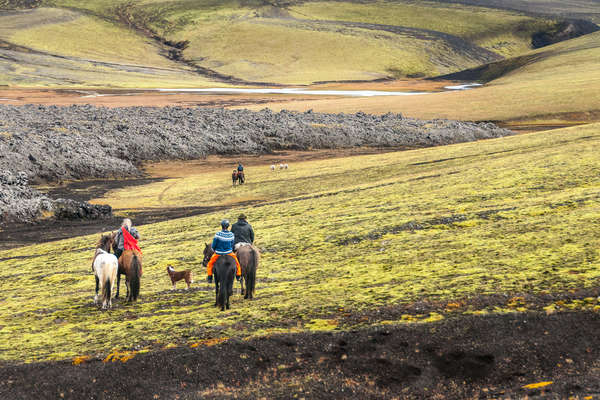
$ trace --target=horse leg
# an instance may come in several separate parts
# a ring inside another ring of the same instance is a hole
[[[215,306],[218,306],[219,287],[218,281],[215,276]]]
[[[230,297],[233,293],[233,279],[232,282],[228,284],[226,300],[226,309],[230,309]]]
[[[99,285],[99,279],[97,275],[95,275],[95,279],[96,283],[95,290],[94,304],[97,304],[98,299]]]
[[[242,276],[240,280],[240,284],[241,286],[240,291],[240,295],[244,295],[246,293],[244,285],[245,278],[244,280],[244,276],[242,273]]]
[[[120,272],[117,272],[117,281],[116,283],[117,289],[115,298],[119,298],[120,279],[120,274],[121,276]]]
[[[128,302],[132,301],[131,297],[130,284],[129,280],[126,276],[126,290],[127,288],[126,297],[126,301]]]

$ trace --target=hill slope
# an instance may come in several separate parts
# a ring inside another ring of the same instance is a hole
[[[361,111],[373,113],[398,112],[416,118],[451,118],[468,120],[525,121],[544,121],[550,124],[600,120],[600,114],[600,47],[600,33],[596,32],[582,37],[539,49],[518,57],[494,63],[476,69],[446,76],[450,78],[489,81],[484,87],[466,91],[438,93],[407,98],[382,98],[321,100],[283,103],[274,103],[267,106],[273,109],[288,109],[302,111],[310,109],[322,112],[356,112]]]
[[[242,84],[247,83],[307,84],[317,81],[342,80],[372,80],[377,78],[431,76],[454,72],[525,52],[532,48],[532,38],[544,31],[552,38],[566,29],[576,36],[596,27],[568,27],[556,20],[525,15],[517,12],[473,6],[409,1],[337,2],[290,2],[278,4],[261,1],[195,1],[53,0],[34,4],[52,7],[25,11],[0,11],[0,84],[41,85],[90,85],[124,87],[141,86],[204,86],[212,82]],[[78,67],[90,72],[89,78],[78,72]],[[132,65],[143,70],[130,70]],[[109,76],[117,74],[112,82]]]

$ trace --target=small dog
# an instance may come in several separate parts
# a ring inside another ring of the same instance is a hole
[[[180,272],[175,271],[173,267],[172,266],[168,266],[167,268],[167,272],[170,277],[173,286],[172,290],[176,289],[176,282],[180,280],[184,279],[187,285],[187,289],[190,289],[190,284],[193,283],[192,274],[191,270],[179,271]]]

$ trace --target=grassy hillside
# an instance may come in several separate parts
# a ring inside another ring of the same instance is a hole
[[[230,204],[255,199],[264,203],[249,207],[234,206],[225,211],[140,227],[145,263],[140,302],[134,305],[117,304],[114,310],[104,313],[92,306],[94,280],[89,267],[96,235],[0,252],[0,357],[4,360],[62,359],[85,355],[126,359],[138,352],[180,344],[200,347],[227,337],[246,337],[281,332],[348,329],[375,324],[401,324],[433,321],[470,314],[529,312],[553,313],[571,309],[599,310],[598,300],[570,294],[572,290],[597,288],[600,266],[600,172],[597,149],[600,144],[600,125],[594,125],[437,148],[291,164],[288,171],[270,172],[268,166],[248,168],[248,185],[234,189],[229,186],[229,169],[191,172],[182,178],[107,195],[120,207],[133,209],[151,206],[211,205]],[[213,308],[213,291],[203,280],[201,249],[209,241],[222,217],[234,218],[240,211],[246,212],[257,233],[257,245],[263,249],[255,302],[246,302],[236,295],[230,311],[220,313]],[[192,292],[171,292],[165,266],[192,269],[197,277]],[[364,313],[399,304],[407,307],[404,315],[360,318]]]
[[[42,4],[51,7],[28,11],[0,13],[1,40],[21,57],[30,49],[62,57],[180,70],[183,76],[160,77],[140,82],[140,86],[167,85],[172,86],[183,81],[189,86],[203,86],[208,82],[306,84],[318,81],[341,80],[370,80],[389,77],[434,76],[458,71],[524,52],[531,48],[532,36],[539,32],[552,32],[560,26],[558,21],[497,9],[432,2],[325,2],[287,3],[276,6],[264,1],[202,1],[48,0]],[[50,74],[45,71],[37,73],[40,84],[53,85],[46,75],[58,75],[66,68],[57,60],[46,59],[58,72]],[[30,80],[36,74],[5,67],[4,83],[13,83],[26,74]],[[25,69],[39,69],[40,61],[32,60],[29,66],[18,60]],[[90,84],[103,85],[91,76]],[[112,86],[132,86],[116,81]],[[196,81],[191,73],[196,71]]]
[[[283,108],[302,111],[310,109],[322,112],[354,112],[361,111],[373,113],[398,112],[416,118],[451,118],[469,120],[489,120],[521,122],[525,123],[540,122],[551,124],[576,123],[600,120],[600,72],[600,33],[596,32],[582,37],[536,50],[519,57],[503,61],[463,73],[449,76],[458,79],[489,81],[484,87],[466,91],[441,93],[405,98],[384,98],[321,100],[281,103],[274,103],[268,106],[276,110]]]
[[[200,85],[207,80],[186,68],[162,55],[163,49],[154,41],[129,29],[97,17],[57,8],[38,8],[32,10],[16,11],[0,13],[0,53],[2,57],[0,63],[0,84],[15,84],[21,86],[64,86],[141,87],[155,87],[164,84],[180,86]]]
[[[436,0],[441,3],[448,4],[458,4],[482,6],[500,9],[518,11],[536,15],[548,15],[589,20],[600,24],[600,3],[595,0]]]

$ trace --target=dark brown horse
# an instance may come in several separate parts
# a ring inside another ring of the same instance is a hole
[[[117,292],[115,297],[119,298],[120,276],[122,273],[126,278],[126,286],[127,290],[126,299],[128,301],[136,301],[139,295],[140,287],[140,279],[143,273],[142,266],[142,254],[135,250],[124,250],[119,259],[119,265],[117,277]]]
[[[233,170],[232,175],[232,185],[235,186],[237,182],[238,178],[238,172],[237,170]]]
[[[236,255],[240,264],[242,276],[241,282],[241,292],[244,296],[245,299],[253,299],[255,291],[256,273],[260,258],[260,252],[255,246],[248,244],[240,246],[236,246]],[[246,284],[246,288],[244,288],[244,281]]]
[[[223,311],[230,308],[230,297],[233,293],[233,283],[236,272],[236,263],[234,258],[228,255],[221,255],[215,263],[213,270],[215,289],[215,297],[216,295],[215,306],[220,307],[221,311]],[[205,269],[214,252],[210,244],[205,244],[203,265]]]

